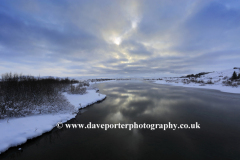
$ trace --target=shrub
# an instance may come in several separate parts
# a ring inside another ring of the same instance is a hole
[[[38,77],[38,78],[31,76],[25,76],[18,74],[7,73],[2,75],[2,79],[0,83],[0,118],[15,116],[23,116],[34,113],[50,112],[50,113],[54,112],[58,110],[64,110],[74,109],[74,107],[69,104],[66,99],[63,98],[62,91],[69,86],[71,82],[68,78],[62,79],[50,77],[46,78],[42,78]],[[63,107],[58,107],[61,106]]]
[[[86,92],[86,87],[84,87],[84,84],[80,83],[77,85],[72,85],[72,83],[68,92],[70,94],[85,94]]]
[[[211,81],[213,80],[209,80],[205,83],[208,84],[215,84]]]
[[[224,84],[222,85],[228,86],[232,86],[232,81],[228,80],[221,82]]]
[[[238,85],[237,83],[233,83],[232,86],[232,87],[236,87],[237,89]]]

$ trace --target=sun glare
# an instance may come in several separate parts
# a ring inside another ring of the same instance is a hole
[[[113,37],[113,41],[116,45],[120,45],[122,41],[121,37],[115,37],[114,39]]]

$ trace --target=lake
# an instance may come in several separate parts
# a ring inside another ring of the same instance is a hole
[[[231,94],[213,90],[178,87],[167,85],[162,85],[141,81],[118,81],[114,82],[96,84],[102,94],[108,95],[104,101],[90,106],[80,111],[76,118],[69,121],[66,123],[81,124],[109,124],[132,124],[135,122],[138,124],[165,124],[170,123],[179,124],[193,124],[197,122],[200,124],[200,129],[165,129],[167,130],[159,129],[154,130],[146,129],[109,129],[106,131],[103,129],[68,129],[64,128],[60,129],[55,128],[51,131],[20,146],[12,148],[0,155],[0,159],[36,160],[45,159],[59,160],[74,159],[175,159],[239,159],[240,157],[240,94]],[[16,150],[21,147],[22,151]]]

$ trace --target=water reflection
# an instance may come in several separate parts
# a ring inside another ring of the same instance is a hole
[[[16,148],[12,148],[1,156],[2,159],[98,159],[238,159],[240,155],[240,137],[238,136],[240,132],[240,122],[239,95],[223,93],[217,91],[158,85],[145,82],[116,82],[97,84],[100,92],[107,95],[107,99],[100,103],[91,106],[85,109],[74,119],[67,123],[80,123],[87,124],[90,122],[99,124],[104,123],[108,124],[115,123],[131,123],[135,122],[139,124],[147,123],[150,124],[169,123],[168,122],[180,124],[185,123],[189,124],[199,122],[201,127],[200,131],[187,129],[183,130],[158,130],[152,131],[148,129],[134,129],[130,131],[126,129],[110,129],[107,131],[99,129],[56,129],[21,146],[23,152],[16,151]]]

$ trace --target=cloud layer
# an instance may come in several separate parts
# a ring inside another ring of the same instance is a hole
[[[184,1],[152,0],[107,0],[73,1],[61,0],[55,1],[43,0],[39,1],[21,0],[17,1],[7,0],[2,0],[0,7],[0,73],[10,72],[9,71],[26,74],[48,76],[46,75],[59,76],[94,76],[107,77],[140,76],[167,76],[180,75],[199,72],[226,69],[239,65],[240,57],[240,2],[233,0],[226,1],[222,0],[195,1],[189,0]]]

